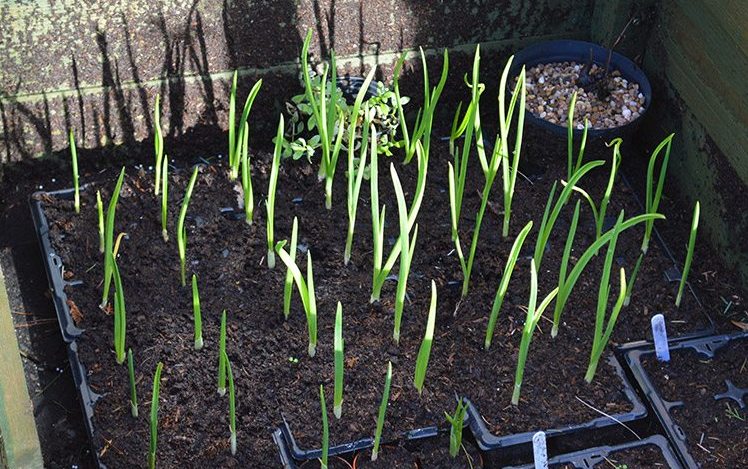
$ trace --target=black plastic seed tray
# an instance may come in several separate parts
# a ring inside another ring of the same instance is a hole
[[[66,287],[75,286],[76,282],[69,282],[64,279],[64,267],[60,258],[53,249],[49,237],[49,225],[43,210],[43,201],[49,197],[67,200],[73,200],[75,190],[67,189],[53,192],[38,192],[32,195],[30,202],[30,206],[36,232],[40,244],[45,269],[62,336],[67,348],[70,363],[75,386],[78,391],[85,425],[91,447],[91,453],[95,463],[100,468],[105,469],[106,466],[101,463],[98,456],[98,449],[94,444],[94,427],[92,422],[95,404],[100,396],[89,387],[86,367],[81,363],[78,353],[77,339],[84,331],[75,325],[67,302]],[[80,190],[86,190],[84,185]]]
[[[285,469],[295,469],[297,465],[309,460],[315,460],[321,457],[322,452],[321,449],[303,449],[299,447],[288,424],[284,419],[283,423],[273,434],[273,438],[279,450],[280,461]],[[329,456],[342,456],[340,457],[352,456],[356,453],[373,447],[374,440],[371,436],[360,440],[329,447]],[[439,431],[437,427],[425,427],[425,428],[413,430],[406,433],[402,436],[401,440],[405,442],[414,442],[428,438],[438,437]]]
[[[691,445],[687,439],[686,433],[673,419],[670,413],[672,409],[684,405],[683,401],[668,401],[661,397],[655,385],[642,365],[642,358],[656,354],[654,348],[650,346],[644,347],[630,347],[625,350],[625,359],[639,385],[643,391],[653,410],[671,442],[676,453],[685,467],[695,469],[699,467],[690,452]],[[705,359],[714,360],[720,349],[735,341],[748,340],[748,332],[738,334],[714,336],[679,342],[670,346],[671,355],[683,350],[693,350]],[[743,405],[743,401],[748,393],[748,389],[741,389],[734,386],[730,380],[725,383],[726,392],[718,393],[714,395],[715,400],[729,398]]]
[[[680,469],[683,467],[671,447],[666,438],[661,435],[653,435],[644,439],[613,446],[602,446],[574,452],[557,456],[549,459],[548,462],[550,468],[561,465],[570,466],[576,469],[592,469],[596,467],[626,467],[616,465],[616,453],[643,447],[652,446],[657,448],[670,469]],[[533,469],[535,466],[531,464],[519,466],[508,466],[503,469]]]
[[[535,432],[541,430],[545,432],[549,449],[552,453],[559,453],[569,448],[576,449],[586,442],[592,441],[591,435],[596,434],[595,442],[609,434],[611,438],[617,438],[618,426],[645,418],[648,413],[646,407],[639,398],[636,391],[629,381],[621,365],[614,355],[610,354],[607,359],[621,379],[621,391],[633,407],[629,412],[596,418],[588,422],[551,429],[540,429],[523,433],[504,435],[495,435],[489,430],[480,414],[479,409],[473,403],[469,404],[468,412],[471,417],[469,421],[479,449],[488,452],[491,460],[514,464],[531,461],[533,452],[532,443],[532,438]]]

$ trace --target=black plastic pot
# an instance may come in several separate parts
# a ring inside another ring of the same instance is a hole
[[[531,461],[533,453],[532,438],[535,432],[541,430],[545,432],[549,451],[558,453],[561,448],[578,448],[585,442],[590,441],[590,435],[595,434],[599,437],[607,431],[612,435],[620,423],[626,423],[645,418],[648,414],[646,408],[631,385],[621,365],[612,353],[607,359],[621,380],[621,391],[633,407],[631,411],[614,415],[610,418],[603,416],[584,423],[572,425],[551,429],[538,429],[524,433],[504,435],[494,435],[486,426],[478,408],[473,404],[469,402],[468,413],[471,417],[469,421],[470,426],[480,450],[489,452],[489,459],[506,464],[517,464]]]
[[[668,467],[672,469],[680,469],[682,466],[665,437],[658,435],[653,435],[644,439],[613,446],[602,446],[557,456],[548,460],[549,466],[564,465],[571,466],[576,469],[591,469],[600,464],[605,464],[607,458],[615,458],[615,454],[618,452],[650,446],[656,447],[661,454],[663,459],[668,463]],[[527,465],[506,467],[505,469],[534,469],[534,465],[529,464]]]
[[[625,359],[654,412],[665,431],[682,463],[686,467],[695,469],[699,467],[691,454],[691,449],[697,442],[689,442],[685,432],[672,418],[671,410],[684,405],[683,401],[666,401],[659,393],[651,378],[642,365],[643,358],[655,355],[654,348],[650,346],[629,348],[625,349]],[[720,349],[735,341],[748,340],[748,332],[731,335],[721,335],[682,341],[670,345],[671,356],[679,351],[690,350],[694,351],[706,360],[715,360]],[[721,393],[725,389],[713,390],[715,399],[729,397],[738,400],[743,399],[748,390],[729,387],[727,393]]]
[[[570,61],[581,63],[587,63],[592,51],[593,63],[604,67],[607,61],[609,50],[597,44],[575,40],[554,40],[535,44],[528,47],[515,54],[510,73],[510,77],[516,77],[520,72],[523,65],[528,68],[540,64]],[[645,99],[644,110],[637,119],[622,126],[606,129],[589,129],[587,138],[599,138],[610,139],[623,136],[634,131],[639,124],[651,103],[652,97],[651,85],[643,71],[630,60],[617,52],[613,52],[610,63],[611,69],[620,71],[621,75],[628,80],[639,84],[639,88]],[[527,122],[561,136],[567,136],[567,127],[555,124],[527,112],[525,118]],[[583,131],[579,129],[574,129],[575,138],[581,137]]]
[[[343,77],[337,77],[337,86],[342,92],[344,97],[349,104],[353,104],[359,91],[365,81],[365,77],[353,76],[345,76]],[[365,97],[367,99],[378,95],[377,82],[372,80],[368,87]]]

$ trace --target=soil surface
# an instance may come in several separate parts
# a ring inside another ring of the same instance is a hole
[[[187,177],[186,173],[175,175],[170,185],[169,231],[173,234],[167,244],[160,237],[159,201],[152,194],[152,176],[129,168],[117,211],[116,232],[127,232],[119,254],[128,314],[127,346],[134,350],[141,408],[148,405],[151,379],[157,360],[165,363],[161,392],[158,460],[163,464],[207,464],[273,467],[277,458],[270,434],[285,414],[301,448],[318,448],[320,435],[318,385],[321,381],[332,395],[333,362],[332,340],[335,303],[343,302],[346,367],[343,418],[331,420],[331,445],[373,435],[387,361],[392,361],[395,372],[385,427],[385,440],[394,438],[399,432],[429,425],[444,425],[443,411],[453,409],[455,393],[466,396],[478,406],[493,432],[501,435],[582,423],[605,413],[614,414],[631,410],[614,369],[602,362],[591,386],[583,381],[589,355],[603,254],[593,260],[580,279],[563,315],[559,337],[550,339],[550,322],[542,319],[530,349],[519,407],[509,405],[529,283],[529,259],[536,235],[531,233],[514,272],[490,351],[483,351],[483,340],[491,303],[511,244],[522,226],[531,219],[538,225],[553,180],[564,177],[566,164],[537,145],[528,145],[524,154],[545,171],[530,180],[518,179],[510,237],[500,238],[500,181],[494,188],[482,229],[468,297],[460,301],[461,273],[450,236],[445,144],[434,143],[424,204],[418,217],[419,237],[408,285],[408,293],[399,346],[391,342],[393,299],[396,281],[386,281],[380,304],[369,305],[371,277],[371,234],[367,186],[362,190],[352,260],[346,267],[342,261],[346,227],[345,176],[341,169],[335,183],[333,211],[324,210],[322,185],[316,181],[316,169],[303,162],[282,165],[275,217],[275,240],[288,238],[293,216],[299,217],[299,244],[312,252],[319,316],[317,357],[308,358],[306,324],[298,295],[294,293],[291,318],[282,320],[283,265],[266,269],[265,208],[256,209],[254,225],[228,219],[219,209],[237,206],[238,193],[221,166],[202,169],[188,212],[188,270],[199,278],[206,347],[194,352],[190,289],[179,286],[179,264],[173,231]],[[93,390],[103,395],[96,407],[95,422],[101,458],[109,467],[143,466],[148,443],[147,420],[129,417],[126,369],[116,366],[111,351],[113,317],[99,310],[101,270],[96,224],[95,189],[84,192],[82,213],[75,216],[70,202],[49,200],[45,205],[51,224],[50,235],[70,277],[83,282],[67,292],[82,314],[79,350]],[[679,309],[673,307],[677,284],[664,281],[663,272],[673,264],[653,242],[638,277],[631,305],[622,312],[610,345],[647,338],[651,314],[664,312],[672,335],[697,330],[706,325],[696,302],[688,295]],[[227,400],[216,396],[215,385],[219,317],[223,308],[229,312],[227,348],[237,382],[238,456],[228,455]],[[439,294],[436,331],[424,392],[420,399],[412,384],[414,365],[426,321],[431,278],[437,282]],[[541,298],[556,286],[558,267],[574,204],[565,206],[546,248],[539,276]],[[483,176],[474,160],[465,193],[460,231],[466,252]],[[396,204],[384,161],[380,161],[380,201],[388,206],[386,256],[397,237]],[[616,262],[630,270],[637,258],[642,228],[626,231],[619,239]],[[607,214],[636,214],[639,209],[626,188],[617,183]],[[583,205],[572,263],[591,242],[595,235],[588,207]],[[269,154],[253,157],[255,193],[259,208],[264,206]],[[605,165],[579,184],[598,201],[609,176]],[[409,201],[412,197],[417,167],[397,165]],[[111,171],[92,184],[108,202],[114,183]],[[618,279],[615,273],[611,295],[617,295]],[[607,152],[588,156],[606,158]]]
[[[739,389],[748,389],[748,338],[730,344],[718,350],[714,359],[709,359],[691,349],[672,351],[670,363],[663,365],[653,356],[643,356],[642,363],[662,398],[668,401],[682,401],[685,405],[676,407],[670,413],[675,423],[685,431],[691,456],[703,467],[745,467],[748,463],[748,413],[745,407],[748,401],[744,395],[742,404],[730,399],[715,400],[714,396],[728,391],[725,380],[729,380]]]
[[[384,446],[380,448],[376,461],[371,461],[371,451],[369,450],[359,453],[354,460],[353,468],[358,469],[417,469],[415,455],[406,449],[400,446]]]
[[[483,467],[481,454],[475,446],[469,442],[463,440],[463,446],[456,457],[452,458],[449,452],[449,446],[450,442],[448,434],[436,439],[431,439],[419,445],[417,458],[420,469],[463,469],[470,468],[479,469]]]

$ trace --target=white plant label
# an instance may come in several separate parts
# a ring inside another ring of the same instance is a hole
[[[535,469],[548,469],[548,461],[546,441],[546,436],[543,431],[539,431],[533,435],[532,440],[533,445],[534,461],[534,465]]]
[[[651,324],[654,341],[656,356],[659,361],[668,362],[670,361],[670,357],[667,334],[664,316],[661,314],[656,314],[651,319]]]

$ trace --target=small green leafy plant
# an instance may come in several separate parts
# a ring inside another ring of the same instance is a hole
[[[666,176],[672,142],[674,134],[670,134],[656,147],[651,156],[648,164],[646,180],[645,213],[652,214],[657,212],[662,195]],[[647,252],[654,224],[654,218],[646,221],[644,237],[642,242],[641,251],[645,253]],[[659,155],[663,153],[662,161],[659,170],[656,187],[652,186],[655,178],[655,169]]]
[[[378,456],[379,450],[386,412],[389,400],[392,375],[392,366],[391,362],[388,362],[384,388],[378,414],[375,435],[371,456],[371,461],[375,461]]]
[[[182,287],[186,286],[186,259],[187,237],[187,233],[185,224],[187,212],[190,201],[200,168],[196,166],[189,181],[185,194],[181,208],[176,229],[177,231],[177,244],[180,261],[180,278]]]
[[[253,86],[246,99],[241,117],[237,126],[235,121],[237,82],[238,74],[236,70],[233,76],[229,100],[228,144],[230,173],[229,174],[230,179],[235,180],[239,174],[239,167],[242,162],[241,158],[242,148],[248,146],[248,136],[249,130],[247,121],[254,101],[257,96],[262,85],[262,79],[258,80]],[[239,131],[238,137],[236,134],[237,127]]]
[[[620,281],[619,296],[615,303],[606,324],[605,319],[610,292],[610,278],[617,240],[619,235],[624,214],[622,210],[613,229],[613,233],[608,245],[607,252],[603,268],[598,297],[593,343],[590,356],[590,361],[585,378],[588,383],[592,382],[601,357],[612,333],[625,299],[627,288],[624,268],[620,268]]]
[[[267,258],[268,266],[271,270],[275,267],[274,236],[274,228],[275,200],[282,145],[284,121],[282,113],[279,119],[279,123],[276,135],[275,145],[269,182],[268,189],[268,194],[266,202],[267,214],[266,226],[267,240]]]
[[[533,221],[529,221],[518,235],[513,244],[508,257],[500,283],[495,296],[488,322],[484,343],[484,347],[487,351],[490,347],[497,323],[499,313],[503,304],[504,298],[508,289],[510,279],[517,261],[523,244],[533,225]]]
[[[700,204],[697,200],[694,209],[691,228],[686,258],[682,272],[678,291],[675,303],[676,307],[679,307],[681,302],[684,289],[693,258],[694,251],[700,215]]]
[[[317,338],[317,315],[316,298],[314,288],[313,272],[311,252],[307,249],[307,275],[305,280],[296,263],[284,249],[285,241],[279,241],[276,246],[276,250],[279,256],[291,273],[297,286],[305,312],[307,321],[309,338],[308,353],[310,357],[314,357],[316,352]]]
[[[464,399],[459,399],[454,414],[451,415],[445,411],[445,416],[450,425],[450,445],[449,450],[451,458],[456,458],[462,446],[462,434],[464,426],[464,421],[467,405]]]
[[[342,331],[343,326],[342,305],[338,300],[336,311],[334,333],[334,402],[333,412],[336,418],[340,419],[342,414],[343,392],[344,362],[344,341]]]
[[[154,189],[155,196],[158,196],[160,192],[160,183],[162,179],[161,175],[163,154],[164,150],[164,143],[162,131],[160,123],[160,117],[161,113],[160,108],[160,95],[157,93],[155,100],[153,119],[154,143],[155,162],[154,167],[155,172]]]
[[[422,394],[424,383],[432,346],[436,315],[437,301],[437,291],[436,284],[433,279],[431,282],[431,299],[425,334],[420,346],[418,355],[416,360],[416,364],[414,378],[414,387],[418,390],[419,396]]]
[[[69,144],[71,156],[72,170],[73,174],[74,196],[74,205],[76,213],[80,213],[80,204],[79,181],[79,177],[77,156],[77,152],[74,134],[72,129],[70,129],[69,134]]]
[[[114,257],[113,251],[114,239],[114,224],[116,213],[116,208],[124,178],[126,168],[122,167],[119,177],[115,185],[115,189],[110,200],[107,211],[104,238],[104,274],[102,296],[102,300],[100,304],[100,308],[105,308],[108,301],[110,285],[113,273]]]
[[[150,438],[148,462],[149,469],[155,469],[156,465],[157,439],[158,425],[159,396],[160,392],[160,382],[163,366],[163,362],[158,362],[153,381],[151,406],[150,413]]]
[[[220,396],[224,396],[226,391],[226,362],[227,364],[226,355],[226,318],[227,320],[226,310],[224,309],[222,313],[219,336],[219,352],[218,375],[217,391]]]
[[[194,349],[199,350],[203,348],[202,325],[201,310],[197,279],[196,275],[192,274],[192,298],[193,306],[194,328]]]
[[[133,418],[138,418],[138,401],[137,397],[135,376],[134,369],[134,362],[132,353],[132,349],[128,349],[127,359],[128,365],[128,373],[130,388],[130,402],[131,414]]]
[[[418,224],[414,226],[412,239],[410,238],[406,205],[401,184],[393,163],[389,166],[397,201],[399,217],[400,233],[399,240],[401,247],[400,264],[398,274],[398,280],[395,301],[395,313],[393,335],[394,342],[399,344],[401,322],[407,288],[407,283],[410,267],[414,253],[418,231]]]
[[[523,329],[519,353],[512,398],[511,403],[518,406],[525,365],[533,333],[544,311],[559,291],[558,287],[551,291],[536,308],[537,297],[538,291],[537,272],[534,259],[532,259],[530,268],[531,276],[531,281],[530,294],[525,323]]]

